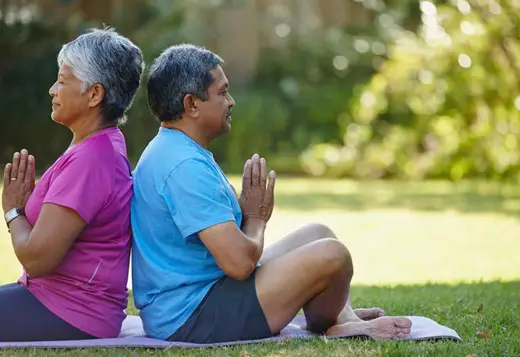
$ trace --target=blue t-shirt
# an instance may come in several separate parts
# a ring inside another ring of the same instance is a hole
[[[133,173],[134,182],[131,215],[133,233],[132,274],[135,303],[140,312],[147,335],[161,339],[167,339],[189,318],[214,283],[226,274],[218,267],[213,256],[198,237],[198,232],[214,225],[233,220],[239,228],[242,221],[242,212],[234,192],[221,169],[215,161],[212,154],[183,133],[172,129],[160,128],[158,134],[146,147]]]

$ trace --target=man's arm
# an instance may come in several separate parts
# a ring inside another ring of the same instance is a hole
[[[265,222],[259,219],[247,219],[245,222],[241,231],[234,222],[227,222],[216,225],[199,232],[198,236],[215,258],[217,263],[224,273],[234,279],[239,280],[244,280],[248,278],[255,268],[262,254],[263,248],[264,234],[266,226]]]
[[[232,222],[228,222],[214,226],[200,232],[198,236],[215,258],[220,268],[229,276],[238,280],[246,280],[254,270],[263,252],[266,224],[272,213],[274,202],[274,183],[275,177],[274,172],[270,172],[269,184],[266,188],[267,179],[266,174],[266,161],[256,154],[245,163],[242,186],[243,190],[239,200],[243,213],[244,219],[241,230]]]
[[[232,203],[218,177],[212,170],[208,163],[197,159],[191,159],[184,162],[175,168],[170,175],[162,193],[169,207],[174,221],[185,239],[196,234],[214,257],[217,263],[226,275],[238,280],[246,279],[254,269],[263,252],[264,234],[267,222],[272,211],[272,193],[274,189],[274,172],[271,178],[268,189],[266,189],[265,160],[262,160],[263,169],[257,154],[254,159],[247,162],[244,170],[243,187],[243,193],[240,200],[244,222],[242,230],[237,226],[233,213]]]

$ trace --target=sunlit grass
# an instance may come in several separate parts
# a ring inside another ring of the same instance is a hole
[[[308,222],[320,222],[329,225],[350,249],[355,261],[355,284],[404,284],[430,282],[454,283],[462,281],[472,281],[511,280],[520,279],[520,260],[516,257],[520,248],[520,188],[496,183],[465,183],[457,185],[443,182],[361,182],[334,180],[278,178],[276,190],[276,208],[268,228],[267,244],[273,242],[292,230]],[[20,275],[21,269],[11,247],[10,238],[3,223],[0,227],[0,283],[11,282]],[[240,190],[240,178],[231,177],[235,187]]]

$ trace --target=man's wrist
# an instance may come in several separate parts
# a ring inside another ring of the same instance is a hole
[[[258,227],[266,227],[266,221],[263,219],[259,217],[255,216],[248,216],[244,217],[244,223],[252,224]]]

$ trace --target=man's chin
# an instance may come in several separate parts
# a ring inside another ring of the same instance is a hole
[[[232,127],[231,120],[227,119],[226,119],[223,126],[223,133],[225,134],[230,132]]]

